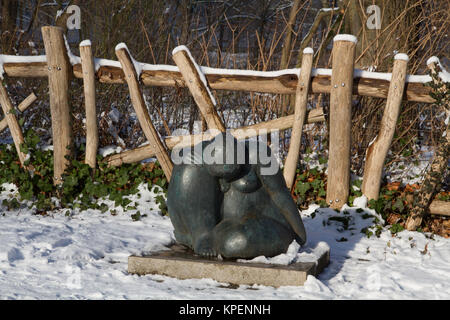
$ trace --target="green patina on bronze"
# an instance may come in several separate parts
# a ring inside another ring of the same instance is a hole
[[[262,169],[271,165],[262,162],[259,156],[262,151],[272,157],[270,148],[265,144],[258,144],[259,148],[267,149],[257,151],[249,147],[249,143],[245,141],[245,152],[244,161],[237,161],[238,141],[231,137],[235,156],[233,161],[224,161],[230,145],[224,142],[230,137],[223,133],[223,145],[214,144],[213,155],[216,151],[226,164],[207,164],[203,162],[199,164],[181,164],[175,165],[169,186],[167,204],[170,218],[174,226],[176,241],[193,249],[195,253],[205,256],[215,256],[220,255],[225,258],[252,258],[263,255],[268,257],[277,255],[285,252],[294,239],[301,245],[306,242],[306,233],[297,208],[287,188],[278,164],[274,174],[262,174]],[[192,149],[182,150],[183,156],[194,158],[199,156],[194,150],[205,150],[212,145],[212,140],[203,142]],[[175,148],[173,152],[181,152]]]

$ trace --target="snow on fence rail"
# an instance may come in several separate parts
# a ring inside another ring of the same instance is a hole
[[[224,132],[225,128],[215,108],[216,102],[209,89],[269,93],[276,94],[296,94],[295,114],[231,131],[238,138],[249,137],[247,129],[252,129],[253,134],[258,134],[258,130],[270,131],[292,128],[300,140],[303,124],[324,121],[323,109],[318,108],[306,113],[305,104],[307,95],[313,93],[330,93],[330,140],[327,200],[332,208],[340,208],[347,202],[349,189],[351,106],[352,95],[368,96],[388,99],[378,138],[369,146],[363,182],[363,193],[370,199],[378,198],[381,179],[381,173],[392,138],[402,101],[429,103],[436,102],[430,95],[431,88],[423,84],[433,81],[429,75],[406,75],[408,56],[401,54],[396,55],[393,73],[379,73],[354,69],[354,53],[357,39],[353,36],[343,35],[335,36],[333,51],[333,69],[314,69],[305,61],[301,68],[267,72],[246,70],[219,69],[199,66],[186,47],[180,46],[172,52],[177,66],[147,64],[135,61],[124,43],[116,47],[117,61],[93,58],[90,40],[80,43],[81,58],[72,54],[65,40],[62,29],[55,27],[42,27],[46,55],[29,57],[0,55],[0,77],[47,77],[49,81],[50,102],[54,148],[55,184],[61,183],[62,175],[67,165],[68,146],[72,144],[69,103],[69,79],[71,75],[84,80],[86,104],[87,142],[87,154],[86,163],[94,167],[98,144],[95,104],[95,81],[106,83],[127,84],[138,119],[149,144],[139,148],[107,157],[105,161],[114,166],[136,162],[156,156],[169,180],[173,165],[167,152],[187,137],[188,144],[210,138],[209,135],[161,138],[151,122],[139,84],[150,86],[188,87],[209,127]],[[292,187],[296,166],[291,164],[298,158],[298,143],[292,143],[289,151],[291,159],[284,172],[288,187]],[[441,70],[438,75],[445,83],[450,81],[450,74],[443,68],[435,56],[426,62],[431,66],[439,65]],[[440,203],[435,213],[449,212],[449,205]],[[15,121],[11,118],[1,122],[1,130]],[[312,49],[307,48],[303,59],[308,59]],[[14,123],[15,130],[11,130],[12,134],[20,136]],[[10,98],[2,93],[2,103]]]
[[[223,69],[204,67],[200,67],[206,78],[210,87],[216,90],[224,90],[257,92],[279,94],[295,94],[300,69],[289,69],[277,71],[262,71]],[[44,78],[48,76],[47,64],[45,56],[34,56],[24,57],[0,55],[0,74],[5,74],[9,77],[19,77]],[[185,82],[177,66],[157,65],[139,63],[141,67],[140,82],[146,86],[186,87]],[[353,94],[381,98],[387,98],[391,74],[365,71],[354,69],[354,78]],[[430,82],[431,78],[427,75],[408,75],[406,82],[406,86],[403,99],[415,102],[433,103],[434,101],[429,95],[430,87],[424,87],[423,83]],[[117,84],[125,84],[124,74],[118,61],[103,59],[95,59],[96,78],[102,83]],[[313,68],[312,72],[310,93],[331,93],[331,69]],[[83,78],[81,63],[75,63],[73,67],[73,73],[76,78]],[[448,73],[444,72],[441,76],[448,80]]]

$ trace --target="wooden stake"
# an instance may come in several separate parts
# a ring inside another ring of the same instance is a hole
[[[96,160],[99,141],[97,124],[96,101],[95,76],[95,72],[94,59],[92,53],[90,42],[82,42],[80,45],[80,53],[83,70],[84,92],[85,97],[86,117],[86,156],[85,163],[87,164],[92,168],[96,168]]]
[[[49,84],[50,106],[52,125],[52,130],[54,153],[54,181],[55,185],[62,183],[62,175],[69,163],[69,161],[66,156],[70,157],[71,153],[72,139],[71,110],[69,100],[69,92],[70,78],[73,72],[68,56],[62,29],[58,27],[53,27],[47,26],[42,28],[42,33],[47,59],[47,65]]]
[[[18,109],[21,112],[23,112],[34,103],[37,99],[37,98],[33,91],[25,100],[24,100],[19,104]],[[8,124],[6,118],[5,118],[0,121],[0,133],[8,127]]]
[[[138,75],[127,48],[123,45],[116,46],[116,54],[121,64],[129,87],[131,100],[144,133],[150,143],[150,147],[155,151],[155,154],[168,180],[170,180],[173,168],[173,164],[159,135],[152,123],[146,107],[144,99],[138,81]]]
[[[340,209],[347,201],[349,193],[350,173],[351,120],[352,94],[356,41],[355,37],[348,35],[337,35],[334,40],[334,46],[332,54],[332,63],[333,67],[331,80],[330,107],[329,150],[328,172],[327,195],[327,201],[330,207]]]
[[[17,153],[18,153],[19,159],[23,167],[25,167],[25,163],[27,155],[21,151],[20,147],[24,142],[23,134],[14,112],[14,107],[9,97],[6,88],[0,80],[0,102],[3,111],[14,142]]]
[[[182,75],[185,80],[186,84],[194,98],[195,101],[206,121],[209,129],[216,129],[223,132],[225,131],[225,127],[216,110],[214,101],[207,84],[206,78],[196,64],[187,48],[183,46],[175,48],[173,55],[173,59],[179,68]]]
[[[260,130],[265,130],[265,134],[275,130],[285,130],[291,128],[294,122],[294,115],[290,115],[285,117],[237,129],[231,129],[230,131],[237,139],[241,139],[258,135]],[[148,145],[106,157],[105,160],[109,166],[119,166],[125,163],[135,163],[155,156],[154,150],[151,146]],[[168,149],[172,149],[180,143],[181,139],[185,139],[185,141],[190,141],[192,146],[194,141],[202,141],[198,139],[208,140],[214,137],[206,134],[202,135],[194,135],[178,137],[170,137],[165,140],[166,145]],[[324,121],[323,110],[319,109],[312,109],[308,115],[308,123],[322,122]]]
[[[430,205],[429,209],[431,214],[437,215],[441,215],[450,217],[450,202],[446,201],[434,200]]]
[[[306,116],[308,98],[308,94],[310,86],[311,75],[313,59],[313,54],[312,49],[308,48],[304,52],[297,90],[295,100],[295,107],[294,120],[290,142],[289,152],[285,161],[284,172],[284,176],[288,189],[291,189],[294,183],[299,155],[301,143],[302,129],[305,122]]]
[[[408,59],[403,53],[395,56],[395,59],[390,87],[385,109],[381,123],[379,133],[374,142],[367,148],[366,159],[362,189],[363,194],[370,200],[379,198],[379,194],[383,169],[386,157],[393,139],[397,122],[400,112],[405,83]]]

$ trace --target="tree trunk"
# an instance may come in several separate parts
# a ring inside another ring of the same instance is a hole
[[[16,28],[17,27],[16,22],[18,10],[18,0],[0,0],[1,6],[2,21],[1,26],[1,52],[4,54],[14,54],[14,44]]]
[[[356,68],[366,68],[370,66],[375,66],[379,69],[389,66],[390,60],[385,58],[393,55],[393,50],[407,53],[412,39],[410,29],[412,24],[411,19],[415,12],[414,4],[421,0],[391,1],[393,0],[345,0],[344,2],[347,9],[344,26],[348,32],[358,37]],[[374,5],[379,7],[379,11],[369,10],[369,7]],[[379,28],[374,25],[375,19],[379,19]]]
[[[445,135],[441,139],[430,169],[422,184],[410,215],[407,220],[406,225],[406,230],[415,231],[422,223],[422,221],[428,212],[430,204],[435,196],[441,188],[443,179],[448,169],[448,161],[450,154],[450,141],[449,124],[447,124]]]
[[[447,122],[445,131],[441,137],[432,163],[430,169],[423,182],[414,203],[414,206],[406,222],[406,230],[415,231],[422,223],[423,218],[428,214],[429,208],[433,199],[442,187],[442,183],[448,172],[448,162],[450,155],[450,136],[449,127],[450,123],[447,117]],[[430,68],[434,79],[433,81],[434,93],[440,97],[440,101],[437,105],[444,107],[448,118],[450,115],[450,105],[448,89],[441,79],[437,80],[437,72],[439,72],[435,63],[431,63],[428,67]]]
[[[280,64],[280,69],[287,69],[289,64],[290,57],[290,53],[292,49],[292,36],[294,32],[295,22],[296,22],[297,14],[299,10],[301,2],[300,0],[294,0],[290,13],[286,28],[286,32],[285,36],[282,50],[282,54]]]

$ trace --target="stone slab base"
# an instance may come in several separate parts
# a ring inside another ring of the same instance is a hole
[[[150,256],[139,257],[137,256],[130,256],[128,260],[128,273],[142,275],[153,274],[163,275],[180,279],[193,279],[210,278],[219,282],[223,282],[238,285],[250,285],[257,284],[276,287],[285,286],[302,286],[306,280],[308,275],[317,276],[329,264],[330,252],[326,252],[315,262],[301,262],[292,264],[287,266],[283,265],[276,265],[257,263],[240,263],[230,260],[220,260],[216,258],[209,259],[196,255],[190,250],[182,246],[176,245],[165,251],[158,252]]]

